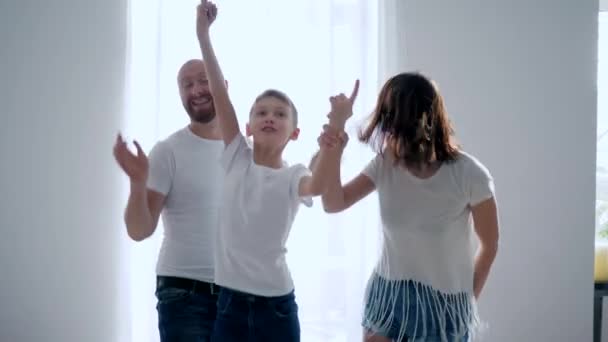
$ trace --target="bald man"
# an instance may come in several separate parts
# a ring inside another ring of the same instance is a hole
[[[164,235],[157,263],[157,287],[156,291],[159,328],[161,341],[199,342],[208,341],[211,333],[216,315],[216,303],[219,290],[214,283],[213,240],[219,214],[223,175],[219,159],[224,148],[202,60],[190,60],[182,66],[178,74],[178,84],[181,99],[186,112],[190,118],[190,124],[174,133],[154,146],[148,158],[136,141],[137,154],[132,154],[119,134],[114,149],[115,158],[130,180],[130,194],[124,217],[128,234],[134,241],[141,241],[152,235],[156,229],[162,211]]]

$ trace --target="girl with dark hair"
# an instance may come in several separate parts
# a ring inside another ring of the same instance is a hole
[[[468,341],[479,325],[476,307],[476,301],[484,286],[497,252],[499,231],[497,207],[494,195],[494,183],[489,171],[479,160],[460,149],[455,141],[442,96],[433,82],[420,73],[401,73],[389,79],[380,92],[376,107],[367,126],[362,130],[359,139],[373,148],[378,154],[359,175],[345,185],[340,182],[339,158],[331,158],[335,165],[327,176],[329,184],[322,198],[326,212],[339,212],[348,208],[375,190],[378,194],[383,238],[380,258],[369,280],[366,291],[363,324],[365,331],[364,341],[426,341]],[[320,141],[331,138],[337,133],[327,125]],[[474,237],[479,239],[479,246],[475,255]],[[334,153],[340,154],[344,145]]]

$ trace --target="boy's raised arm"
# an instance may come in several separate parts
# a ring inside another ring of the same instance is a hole
[[[209,28],[216,18],[217,14],[217,7],[212,3],[206,0],[203,0],[197,9],[197,33],[203,58],[216,113],[217,114],[224,142],[226,145],[230,144],[239,132],[239,125],[234,107],[229,97],[225,80],[220,67],[212,45],[209,32]]]

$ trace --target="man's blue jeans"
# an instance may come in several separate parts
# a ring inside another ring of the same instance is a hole
[[[182,278],[166,277],[158,276],[157,281],[157,287],[156,294],[157,298],[158,324],[161,342],[209,342],[214,325],[217,311],[217,302],[219,291],[219,287],[213,284]]]

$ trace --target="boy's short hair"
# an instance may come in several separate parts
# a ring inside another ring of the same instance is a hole
[[[298,112],[294,104],[290,98],[283,92],[275,89],[267,89],[255,98],[254,105],[264,98],[272,97],[279,100],[283,102],[289,106],[292,112],[294,127],[297,127],[298,121]],[[253,111],[253,105],[252,108]],[[251,115],[251,110],[250,113]]]

